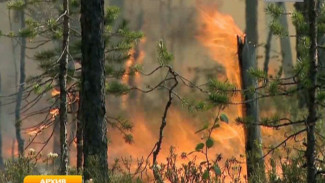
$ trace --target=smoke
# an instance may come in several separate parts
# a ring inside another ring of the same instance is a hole
[[[169,51],[173,53],[175,58],[172,64],[174,69],[187,78],[199,84],[205,83],[209,76],[233,83],[239,88],[240,84],[237,54],[236,35],[243,35],[242,31],[237,24],[243,25],[242,21],[235,21],[232,16],[220,12],[221,6],[232,4],[232,1],[162,0],[158,1],[146,0],[125,0],[122,8],[124,17],[129,21],[131,29],[144,31],[145,39],[139,43],[138,50],[132,50],[132,54],[137,51],[140,56],[134,58],[127,64],[143,63],[145,73],[150,71],[157,66],[156,57],[156,44],[160,38],[164,40]],[[108,96],[107,103],[107,113],[114,116],[119,115],[124,116],[134,123],[134,128],[132,132],[134,136],[134,144],[126,144],[118,130],[110,128],[108,134],[110,141],[108,153],[110,165],[117,158],[132,156],[134,159],[148,156],[158,139],[158,133],[164,106],[167,101],[167,91],[160,90],[145,95],[138,92],[121,98],[117,98],[113,96]],[[202,136],[194,133],[207,122],[214,120],[212,115],[190,113],[180,105],[180,101],[175,99],[172,107],[167,117],[167,124],[164,134],[162,149],[158,158],[158,162],[164,162],[168,155],[170,146],[174,146],[179,155],[183,152],[187,153],[193,151],[198,143],[202,142]],[[216,145],[210,151],[211,158],[220,153],[226,158],[238,157],[244,154],[245,143],[243,127],[235,123],[235,118],[242,115],[242,108],[238,105],[226,108],[224,112],[229,116],[229,124],[223,123],[212,135]],[[4,80],[4,94],[15,93],[15,86],[12,76],[14,70],[11,64],[12,56],[3,53],[10,53],[10,43],[9,39],[1,38],[0,51],[4,58],[0,59],[1,71]],[[12,150],[12,141],[14,137],[14,119],[12,113],[15,108],[11,105],[3,109],[2,123],[4,130],[4,147],[5,158],[10,158]],[[149,85],[153,85],[163,78],[163,73],[159,73],[151,77],[136,76],[131,84],[143,88]],[[28,60],[27,69],[28,75],[34,75],[39,71],[32,61]],[[24,126],[32,126],[42,120],[44,116],[40,116],[24,121]],[[38,136],[37,143],[46,140],[53,129],[48,128]],[[263,133],[274,141],[265,142],[276,142],[273,130],[264,129]],[[75,166],[75,143],[71,144],[71,164]],[[45,149],[43,154],[53,151],[53,143],[51,140]],[[48,104],[46,100],[38,104],[35,110],[40,109]],[[179,88],[178,93],[192,94],[188,89]],[[42,144],[33,144],[33,148],[40,150]],[[241,101],[241,97],[237,94],[232,100]],[[4,19],[0,18],[0,25],[6,24]],[[24,133],[27,142],[32,138]],[[123,82],[129,83],[129,78],[123,78]],[[27,55],[34,55],[30,50]]]

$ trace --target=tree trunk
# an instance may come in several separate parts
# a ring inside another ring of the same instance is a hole
[[[14,83],[16,88],[15,92],[17,92],[18,78],[18,73],[17,58],[17,54],[18,48],[17,50],[18,45],[17,40],[16,42],[14,38],[11,38],[12,49],[12,53],[13,63],[15,74],[15,83]],[[15,22],[15,19],[17,19],[16,14],[17,16],[17,12],[15,11],[10,11],[10,9],[9,8],[8,15],[9,21],[10,31],[16,32],[20,29],[16,28],[17,26]],[[11,14],[12,12],[14,16],[12,20],[11,16]]]
[[[97,182],[108,182],[109,178],[108,175],[107,152],[107,136],[106,138],[107,128],[105,118],[106,109],[105,108],[105,74],[104,41],[103,37],[104,23],[104,0],[81,0],[81,17],[82,39],[82,59],[81,63],[82,67],[81,84],[81,103],[80,107],[81,113],[81,118],[84,130],[83,137],[84,144],[83,148],[84,158],[84,179],[88,181],[91,177]],[[92,176],[97,175],[99,176],[92,177]]]
[[[25,65],[26,45],[26,38],[22,37],[21,38],[20,58],[20,75],[19,88],[16,101],[15,118],[16,138],[18,144],[18,148],[19,156],[22,156],[24,151],[24,141],[21,135],[21,116],[20,112],[21,112],[22,99],[25,83],[25,77],[26,79],[25,70]],[[25,17],[24,10],[21,10],[20,13],[21,29],[24,29],[25,27]],[[25,0],[25,4],[28,2]]]
[[[293,67],[293,61],[291,49],[290,37],[288,36],[282,36],[280,39],[281,53],[283,61],[282,65],[283,71],[285,77],[289,77],[292,75]],[[286,15],[282,15],[280,19],[280,23],[281,23],[284,29],[288,31],[288,24],[287,17]],[[281,2],[277,5],[286,11],[285,3]]]
[[[262,158],[263,154],[261,147],[262,140],[261,139],[260,128],[257,124],[259,119],[258,102],[255,98],[256,98],[256,92],[250,92],[249,88],[253,87],[256,88],[257,86],[257,80],[247,72],[251,68],[256,68],[256,57],[255,48],[252,44],[248,44],[246,38],[243,43],[241,39],[242,38],[238,37],[238,51],[240,70],[241,76],[242,90],[245,90],[244,95],[244,101],[251,101],[246,103],[243,109],[244,117],[247,121],[245,125],[246,147],[247,176],[250,182],[259,182],[259,180],[265,180],[264,162]]]
[[[69,57],[68,52],[69,54],[69,36],[70,32],[69,13],[69,0],[63,0],[64,19],[63,22],[63,42],[62,46],[63,52],[62,56],[60,59],[59,83],[60,89],[60,109],[59,113],[60,125],[60,145],[61,149],[60,150],[61,154],[60,158],[60,168],[59,173],[62,175],[67,175],[68,173],[68,157],[67,134],[67,92],[66,88],[67,82],[67,68]]]
[[[256,45],[258,44],[258,29],[257,25],[258,7],[258,0],[246,0],[246,5],[245,9],[246,15],[246,34],[248,42],[250,42]]]
[[[270,56],[271,46],[272,36],[273,38],[272,33],[272,32],[273,31],[269,30],[267,38],[267,41],[265,47],[265,54],[264,69],[263,69],[265,73],[268,73],[269,67]]]
[[[0,97],[0,169],[2,170],[4,167],[3,158],[2,154],[3,156],[2,149],[2,130],[3,132],[2,127],[2,118],[3,120],[2,115],[2,98]],[[0,95],[1,97],[2,92],[2,88],[1,87],[2,87],[1,83],[2,85],[1,80],[1,73],[0,76]]]
[[[308,94],[308,101],[307,106],[308,106],[307,129],[307,148],[306,152],[307,166],[307,183],[316,183],[316,175],[317,171],[315,166],[315,162],[316,152],[315,145],[316,141],[315,136],[315,124],[317,120],[316,101],[316,87],[317,65],[316,67],[317,61],[317,20],[316,22],[317,16],[317,4],[316,0],[310,0],[309,9],[309,26],[310,30],[309,34],[311,45],[309,52],[310,61],[309,66],[308,75],[307,75],[310,81],[311,85],[307,88]]]

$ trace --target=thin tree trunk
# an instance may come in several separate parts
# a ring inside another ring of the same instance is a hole
[[[62,175],[67,175],[68,173],[68,156],[67,133],[67,92],[66,88],[67,82],[67,68],[69,56],[68,54],[69,50],[69,36],[70,32],[69,13],[69,0],[63,0],[64,17],[63,24],[63,45],[62,43],[63,52],[62,56],[60,60],[59,82],[60,88],[60,110],[59,114],[60,124],[60,143],[61,151],[60,168],[59,173]]]
[[[2,119],[2,98],[0,97],[0,169],[2,170],[4,167],[3,159],[2,146],[2,121],[3,117]],[[0,95],[1,97],[2,92],[2,88],[1,87],[2,87],[1,78],[1,73],[0,75]]]
[[[18,144],[18,148],[19,156],[22,156],[24,151],[24,141],[21,135],[21,123],[22,123],[21,119],[21,115],[20,113],[21,109],[22,99],[25,83],[25,77],[26,79],[25,70],[25,65],[26,45],[26,38],[22,37],[21,38],[20,58],[20,75],[19,88],[16,101],[15,118],[16,138]],[[20,13],[21,29],[24,29],[25,27],[25,17],[24,10],[21,10]],[[25,0],[25,4],[28,2]]]
[[[273,31],[269,30],[267,38],[267,41],[265,47],[265,55],[264,68],[264,72],[267,73],[268,73],[269,67],[270,56],[271,46],[272,36],[272,32]]]
[[[258,44],[258,29],[257,25],[258,21],[257,22],[258,10],[258,0],[246,0],[246,5],[245,9],[246,15],[246,33],[248,42],[250,42],[256,45]]]
[[[17,52],[17,48],[18,44],[13,37],[12,39],[11,37],[12,50],[12,54],[14,67],[15,75],[15,83],[16,91],[14,92],[17,92],[18,78],[18,73],[17,58],[16,56]],[[15,16],[13,20],[11,18],[11,13],[10,8],[8,12],[8,17],[9,21],[10,31],[16,32],[16,30],[14,30],[14,23],[13,23],[15,20]],[[13,10],[13,14],[16,14],[15,10],[14,12]]]
[[[264,162],[262,158],[263,154],[261,147],[262,140],[261,139],[260,128],[257,124],[259,119],[259,114],[258,101],[253,99],[257,98],[255,92],[244,92],[244,100],[249,102],[245,103],[243,110],[244,117],[247,121],[245,125],[246,145],[246,154],[247,170],[247,174],[249,182],[259,182],[259,180],[265,180]],[[238,37],[238,51],[239,61],[241,76],[242,90],[247,90],[252,87],[257,88],[257,80],[247,72],[251,68],[256,68],[256,57],[255,48],[252,44],[248,44],[246,37],[243,43],[241,39],[242,38]]]
[[[84,129],[83,138],[84,144],[83,148],[84,156],[84,179],[88,180],[92,178],[97,182],[101,182],[105,183],[109,181],[108,173],[107,154],[107,136],[106,138],[107,128],[105,118],[106,109],[105,108],[105,74],[104,41],[103,37],[104,23],[104,0],[81,0],[81,17],[82,39],[82,56],[81,97],[81,103],[80,107],[81,113],[81,118]],[[91,176],[100,175],[96,177]]]
[[[288,76],[292,75],[293,67],[293,61],[291,49],[290,37],[286,36],[282,36],[280,39],[281,52],[283,61],[282,66],[285,77],[290,77]],[[281,16],[280,21],[284,29],[288,31],[288,24],[287,17],[288,16],[285,15]],[[286,8],[284,3],[283,2],[279,2],[278,5],[280,7],[286,11]]]
[[[310,0],[309,9],[309,26],[310,30],[309,35],[310,36],[311,46],[309,52],[310,62],[309,64],[308,77],[312,85],[307,88],[308,94],[308,102],[307,106],[308,106],[307,129],[307,148],[306,152],[307,164],[307,183],[316,183],[316,175],[317,171],[315,166],[315,162],[316,152],[315,145],[316,141],[315,136],[315,124],[317,120],[316,101],[316,87],[317,65],[316,67],[317,61],[317,20],[316,22],[317,16],[317,4],[316,0]]]

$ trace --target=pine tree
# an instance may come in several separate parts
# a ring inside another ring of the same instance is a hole
[[[317,161],[319,154],[317,147],[320,144],[316,135],[318,131],[322,129],[317,125],[321,123],[319,119],[319,107],[324,107],[323,102],[324,101],[323,94],[324,84],[322,80],[323,75],[320,71],[322,70],[321,66],[321,62],[318,62],[318,49],[323,49],[322,46],[318,46],[318,34],[325,32],[323,28],[324,23],[322,18],[318,18],[318,12],[322,12],[323,7],[318,5],[317,1],[305,1],[305,3],[296,3],[295,6],[297,11],[293,13],[292,20],[296,28],[297,35],[297,57],[298,61],[294,69],[291,77],[283,78],[277,76],[276,83],[268,83],[271,84],[269,89],[273,90],[272,94],[275,96],[280,94],[279,89],[286,91],[280,95],[291,96],[304,94],[303,95],[305,99],[299,102],[306,105],[306,111],[301,107],[302,113],[306,112],[306,117],[295,121],[289,120],[289,123],[280,124],[276,124],[277,127],[294,126],[304,123],[306,128],[298,130],[299,128],[295,127],[294,133],[286,138],[286,139],[266,154],[268,154],[285,143],[290,139],[295,138],[299,135],[305,132],[307,133],[305,142],[306,150],[304,155],[307,175],[306,180],[308,182],[317,182],[318,180],[317,175],[322,172],[316,169],[320,166]],[[270,5],[268,8],[274,18],[284,15],[284,11],[275,7],[274,5]],[[278,35],[283,35],[283,27],[273,22],[271,25],[272,31]],[[290,104],[294,107],[294,103],[291,100]],[[281,121],[278,117],[276,121]],[[297,116],[292,117],[297,118]]]
[[[307,74],[310,84],[307,89],[308,89],[308,100],[307,105],[308,109],[307,126],[307,148],[306,152],[307,166],[307,182],[312,183],[316,183],[316,177],[317,171],[315,166],[316,150],[315,124],[317,121],[316,88],[317,66],[317,36],[318,32],[317,25],[317,1],[311,0],[308,11],[309,11],[309,35],[311,43],[309,50],[309,64]]]
[[[106,108],[105,107],[105,68],[104,45],[104,0],[95,0],[91,1],[85,0],[81,0],[81,17],[82,43],[81,49],[82,53],[82,59],[81,63],[82,67],[81,82],[81,92],[80,101],[81,118],[84,128],[83,134],[84,170],[84,180],[88,180],[91,178],[95,179],[99,182],[109,182],[108,174],[107,153],[107,139],[106,134],[107,129],[105,119]],[[96,173],[100,175],[100,177],[93,177]]]
[[[65,175],[63,174],[68,174],[68,154],[67,131],[67,69],[69,58],[69,37],[70,31],[69,12],[69,0],[63,0],[64,19],[63,22],[63,42],[62,46],[63,52],[61,57],[59,61],[60,63],[59,79],[60,93],[60,109],[59,113],[60,123],[60,143],[61,151],[60,174]]]

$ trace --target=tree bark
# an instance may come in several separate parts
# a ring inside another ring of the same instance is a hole
[[[106,138],[107,128],[105,118],[106,109],[105,108],[105,74],[104,41],[103,37],[104,23],[104,0],[81,0],[81,17],[82,39],[82,59],[81,63],[82,67],[81,84],[81,103],[80,107],[81,113],[81,118],[84,131],[83,136],[84,148],[83,146],[84,160],[84,179],[88,180],[91,178],[95,179],[95,182],[108,182],[109,178],[108,175],[107,152],[107,136]],[[96,177],[91,177],[95,175],[100,175]]]
[[[256,179],[261,180],[265,180],[265,174],[263,157],[263,153],[261,147],[262,141],[261,139],[260,128],[257,124],[259,119],[259,114],[258,101],[253,99],[257,98],[256,97],[256,93],[249,91],[249,88],[257,88],[257,80],[252,76],[247,71],[252,68],[256,69],[256,57],[255,48],[252,44],[248,44],[246,37],[243,43],[241,39],[242,38],[238,37],[238,51],[241,79],[242,90],[246,90],[248,92],[244,92],[244,100],[249,102],[245,103],[243,110],[244,117],[247,121],[245,125],[246,147],[247,174],[249,182],[257,182]]]
[[[3,117],[2,119],[2,98],[0,97],[0,169],[2,170],[4,167],[3,159],[2,146],[2,121]],[[2,91],[1,75],[1,73],[0,76],[0,95],[1,97]]]
[[[265,73],[268,73],[269,67],[270,56],[271,46],[272,36],[273,38],[272,33],[272,32],[273,31],[269,30],[267,38],[267,41],[265,47],[265,54],[264,69],[263,69]]]
[[[246,5],[245,9],[246,15],[246,32],[247,40],[252,43],[256,45],[258,44],[258,29],[257,25],[258,21],[257,22],[258,10],[258,0],[246,0]]]
[[[20,58],[20,76],[19,87],[16,101],[15,116],[15,117],[16,139],[18,144],[18,148],[19,156],[23,156],[24,150],[24,141],[21,135],[21,116],[20,112],[21,112],[22,99],[25,83],[26,76],[25,73],[25,65],[26,45],[26,38],[21,36],[20,41],[21,39]],[[25,14],[24,10],[21,10],[20,13],[21,29],[25,29]],[[25,0],[25,4],[28,2]]]
[[[316,101],[316,87],[317,65],[316,67],[317,61],[317,23],[316,18],[317,20],[317,4],[316,0],[309,0],[309,30],[310,28],[309,34],[311,45],[309,52],[309,64],[308,77],[310,81],[311,85],[307,87],[308,95],[308,101],[307,106],[308,106],[307,129],[307,148],[306,152],[307,166],[307,183],[316,183],[316,175],[317,171],[315,166],[315,162],[316,152],[315,145],[316,141],[315,136],[315,124],[317,120]]]
[[[288,36],[282,36],[280,39],[281,53],[283,61],[282,64],[283,72],[285,77],[289,77],[292,75],[293,67],[293,61],[291,49],[290,37]],[[281,23],[284,29],[288,31],[288,24],[287,17],[286,15],[282,15],[280,19],[280,23]],[[277,5],[286,11],[285,3],[281,2]]]
[[[61,149],[60,150],[61,154],[60,158],[60,166],[59,173],[62,175],[67,175],[68,173],[68,156],[67,133],[67,92],[66,88],[67,82],[67,68],[69,57],[69,36],[70,32],[69,11],[69,0],[63,0],[64,19],[63,20],[63,42],[62,46],[63,52],[62,56],[60,59],[59,83],[60,89],[60,109],[59,113],[60,125],[60,145]]]

